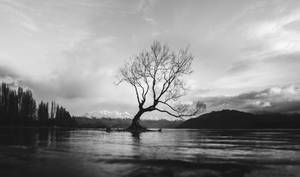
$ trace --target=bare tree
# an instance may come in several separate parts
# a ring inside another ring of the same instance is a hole
[[[138,123],[141,117],[145,112],[156,111],[162,112],[178,118],[194,116],[201,112],[205,109],[205,104],[200,102],[196,102],[190,105],[188,104],[180,104],[174,105],[178,99],[186,94],[186,90],[184,82],[184,76],[192,73],[191,64],[193,60],[193,57],[187,48],[179,50],[177,53],[171,51],[167,45],[161,45],[158,41],[154,41],[150,48],[150,50],[142,52],[126,63],[120,70],[121,77],[120,82],[125,82],[131,85],[134,89],[138,103],[139,110],[134,117],[131,125],[127,130],[134,131],[140,131],[147,130]]]

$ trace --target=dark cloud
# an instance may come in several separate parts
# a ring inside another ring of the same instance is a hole
[[[270,106],[267,106],[260,109],[257,109],[257,107],[253,107],[251,108],[250,106],[247,108],[253,112],[261,112],[278,113],[300,113],[300,101],[296,100],[292,100],[294,101],[286,101],[274,102],[270,103]]]
[[[236,74],[242,72],[244,72],[252,68],[253,64],[253,62],[249,60],[245,60],[241,61],[234,63],[233,64],[229,70],[227,72],[230,74]]]
[[[15,71],[9,67],[5,66],[1,66],[0,64],[0,83],[5,82],[8,86],[12,88],[16,88],[20,86],[26,89],[27,89],[26,85],[22,85],[20,75]]]
[[[296,63],[299,64],[300,64],[300,59],[299,61],[300,56],[300,52],[295,52],[293,53],[278,55],[277,56],[268,58],[266,62],[275,62],[283,64],[292,64],[292,65]]]
[[[290,23],[288,23],[288,24],[284,26],[287,30],[288,29],[294,30],[298,32],[300,29],[300,20],[295,20],[297,21],[294,21]]]
[[[85,98],[85,99],[97,97],[100,91],[101,94],[102,85],[94,82],[102,83],[104,77],[105,79],[106,74],[91,74],[81,75],[76,72],[78,71],[67,70],[69,71],[64,71],[59,73],[53,74],[51,77],[44,80],[36,80],[28,78],[22,80],[22,83],[32,89],[37,97],[41,99],[63,99],[71,101],[75,99],[81,99]]]
[[[88,93],[88,89],[85,89],[85,83],[79,83],[81,82],[77,80],[69,81],[57,80],[53,80],[50,82],[44,82],[28,80],[26,81],[22,81],[23,84],[26,85],[33,90],[36,95],[40,98],[45,99],[55,99],[59,98],[64,99],[74,99],[82,97],[85,97]]]
[[[62,72],[55,75],[57,76],[51,76],[51,79],[47,78],[43,80],[36,80],[30,77],[22,76],[19,75],[8,67],[0,66],[0,82],[4,82],[8,83],[10,87],[16,87],[21,86],[24,88],[28,88],[32,90],[34,94],[39,100],[42,99],[52,100],[61,99],[75,99],[79,98],[88,97],[95,93],[94,90],[95,86],[91,88],[91,83],[93,83],[96,78],[92,76],[88,77],[81,77],[77,75],[72,72]]]
[[[289,113],[300,112],[300,86],[290,85],[283,87],[274,87],[270,88],[260,91],[254,91],[241,94],[236,96],[232,96],[208,97],[202,99],[208,106],[208,110],[231,109],[235,109],[252,112],[272,112]]]
[[[0,78],[8,78],[6,77],[13,78],[17,78],[18,76],[17,72],[16,72],[10,68],[5,66],[1,66],[0,64]]]

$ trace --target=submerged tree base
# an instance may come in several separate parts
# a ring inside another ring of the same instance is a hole
[[[138,123],[133,123],[126,129],[124,130],[134,133],[139,133],[143,132],[150,131],[150,130],[142,126]]]

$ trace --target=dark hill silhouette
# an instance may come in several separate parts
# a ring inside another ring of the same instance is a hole
[[[204,114],[196,118],[190,119],[182,123],[178,128],[204,129],[272,129],[300,129],[300,114],[254,114],[233,110],[224,110],[220,111],[214,111],[210,113]]]

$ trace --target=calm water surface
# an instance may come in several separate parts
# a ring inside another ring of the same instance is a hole
[[[243,163],[274,167],[279,165],[284,171],[280,176],[284,174],[296,177],[299,171],[300,157],[300,130],[197,130],[165,129],[161,132],[148,132],[136,135],[126,132],[108,132],[96,130],[69,130],[41,128],[37,129],[30,128],[20,129],[0,128],[0,135],[0,175],[17,176],[20,174],[12,171],[14,167],[18,168],[29,176],[33,174],[39,175],[44,172],[62,175],[64,172],[56,172],[63,168],[67,175],[82,176],[90,175],[91,176],[124,176],[131,174],[132,170],[136,170],[140,163],[136,164],[134,160],[152,161],[159,162],[159,160],[180,161],[197,164],[206,162]],[[259,169],[255,176],[259,176]],[[281,172],[274,172],[275,175]]]

